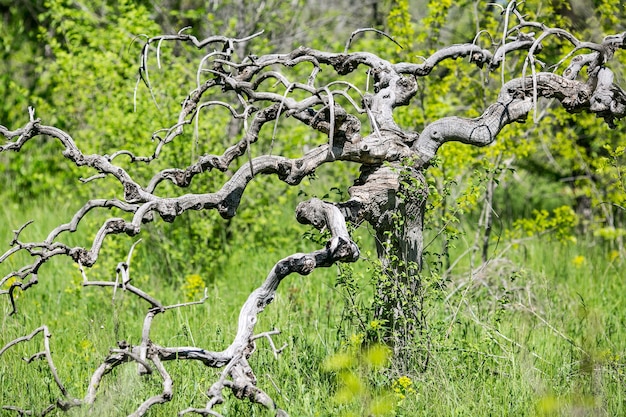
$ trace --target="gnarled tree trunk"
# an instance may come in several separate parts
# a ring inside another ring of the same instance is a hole
[[[428,187],[423,175],[441,145],[452,140],[476,146],[490,145],[505,125],[524,120],[539,96],[557,99],[569,112],[592,111],[612,125],[626,114],[626,93],[613,82],[612,72],[604,65],[618,49],[626,47],[624,34],[607,37],[601,44],[581,43],[561,29],[551,29],[516,15],[520,23],[508,29],[505,37],[516,36],[514,41],[497,45],[493,53],[473,43],[444,47],[420,63],[393,63],[367,52],[332,53],[301,47],[289,53],[235,58],[232,45],[252,40],[214,36],[201,40],[186,34],[168,35],[147,39],[143,51],[139,77],[148,85],[148,52],[168,41],[185,42],[198,48],[217,47],[203,59],[198,72],[198,86],[186,97],[176,123],[152,136],[159,140],[152,156],[138,156],[124,150],[108,155],[84,155],[73,137],[58,128],[42,124],[32,109],[25,127],[12,131],[0,125],[0,133],[10,142],[0,145],[0,152],[19,151],[31,138],[41,135],[59,140],[65,159],[96,174],[91,180],[108,177],[119,182],[124,192],[116,199],[94,199],[87,202],[69,222],[54,229],[43,242],[23,242],[18,239],[23,228],[16,231],[10,249],[0,257],[2,263],[20,251],[32,255],[35,261],[0,278],[0,286],[8,284],[10,289],[2,292],[16,308],[14,293],[18,288],[24,291],[37,283],[39,268],[54,256],[68,256],[82,268],[93,266],[107,237],[114,234],[138,235],[146,223],[160,218],[169,223],[189,210],[216,210],[224,219],[234,217],[249,181],[260,175],[273,175],[293,186],[325,164],[340,160],[360,164],[361,174],[349,191],[349,200],[335,204],[314,199],[301,203],[296,212],[299,221],[332,233],[324,247],[307,254],[297,253],[277,262],[262,284],[250,296],[241,309],[236,337],[223,351],[213,352],[197,347],[163,347],[150,339],[152,317],[183,305],[166,306],[132,284],[128,271],[128,262],[119,264],[116,281],[91,282],[85,278],[83,285],[110,287],[128,292],[149,303],[139,347],[120,342],[93,374],[85,398],[73,398],[56,374],[49,345],[44,353],[63,397],[51,406],[63,409],[94,403],[101,379],[116,366],[135,361],[143,370],[156,370],[163,380],[163,394],[148,398],[133,415],[142,415],[153,405],[170,400],[173,382],[162,363],[171,360],[197,360],[209,367],[224,368],[219,378],[207,388],[207,405],[180,412],[218,416],[215,407],[223,401],[222,393],[227,387],[237,396],[262,404],[282,417],[286,414],[256,384],[256,378],[248,362],[258,338],[271,336],[269,332],[254,334],[258,315],[272,300],[282,280],[292,273],[309,274],[316,268],[359,259],[359,250],[350,238],[346,223],[369,222],[375,231],[382,272],[375,291],[374,317],[385,325],[382,341],[391,345],[400,368],[413,364],[415,345],[426,325],[423,315],[421,269],[423,242],[423,221]],[[497,100],[477,118],[445,117],[426,126],[420,133],[398,126],[394,119],[394,108],[408,105],[418,89],[416,78],[428,75],[442,60],[465,57],[480,67],[498,68],[506,55],[521,50],[532,59],[542,39],[553,35],[568,39],[574,47],[573,59],[562,75],[543,71],[504,82]],[[141,183],[114,161],[123,155],[135,163],[151,163],[197,118],[199,110],[207,111],[214,107],[227,108],[234,119],[244,119],[245,133],[220,155],[201,155],[190,167],[160,170],[147,183]],[[246,156],[257,141],[268,138],[261,129],[267,124],[269,130],[282,117],[290,117],[321,133],[321,143],[298,158],[267,154],[245,160],[219,189],[199,194],[184,193],[184,189],[198,176],[210,175],[211,171],[234,169],[234,161]],[[102,224],[90,247],[74,247],[58,242],[59,235],[75,231],[79,223],[91,210],[114,208],[126,214],[126,218],[109,218]],[[362,93],[372,86],[358,87],[346,80],[320,84],[317,76],[321,69],[335,73],[337,78],[364,67],[373,81],[373,93]],[[157,191],[164,180],[181,191],[176,197],[162,197]],[[43,332],[47,343],[49,332],[45,326],[28,336],[7,343],[0,353]],[[295,66],[311,70],[307,80],[292,80],[289,70]],[[283,89],[262,90],[268,78]],[[587,80],[578,80],[582,66],[588,66]],[[575,54],[582,48],[591,49],[591,54]],[[370,125],[363,128],[360,116]],[[225,100],[214,100],[213,92]],[[420,358],[424,367],[427,356]]]

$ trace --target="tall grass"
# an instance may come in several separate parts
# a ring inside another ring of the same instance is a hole
[[[351,399],[340,399],[335,395],[341,388],[341,372],[328,370],[326,361],[351,343],[338,332],[344,301],[335,285],[337,269],[317,270],[308,277],[290,276],[282,283],[276,300],[259,316],[258,331],[281,329],[275,343],[289,345],[277,360],[262,339],[250,361],[260,384],[292,416],[366,415],[368,405],[385,396],[393,400],[385,415],[410,416],[617,416],[626,414],[626,300],[622,293],[625,273],[624,260],[611,250],[610,245],[581,238],[578,243],[562,243],[544,238],[525,242],[471,273],[469,263],[452,272],[443,290],[427,302],[430,362],[426,372],[408,372],[409,386],[399,390],[398,376],[369,368],[367,363],[356,364],[361,380]],[[50,328],[53,357],[60,376],[73,396],[83,397],[92,372],[119,340],[138,344],[147,304],[122,292],[92,287],[82,288],[80,272],[67,260],[57,259],[42,268],[39,284],[18,298],[18,315],[7,316],[10,306],[6,297],[1,298],[0,346],[45,324]],[[260,284],[276,260],[293,252],[293,247],[269,255],[261,249],[232,247],[218,277],[208,284],[209,299],[204,304],[171,311],[156,317],[151,338],[161,345],[192,345],[218,350],[228,345],[235,333],[238,311],[251,290]],[[0,404],[40,410],[60,396],[44,360],[28,364],[22,360],[44,349],[40,336],[12,348],[0,358]],[[134,364],[119,367],[105,378],[92,416],[127,415],[150,395],[160,392],[160,381],[156,376],[138,377]],[[192,362],[165,363],[174,380],[175,395],[171,402],[154,408],[149,415],[170,416],[189,406],[202,406],[206,399],[205,392],[220,372]],[[159,276],[159,258],[150,252],[151,238],[146,237],[133,261],[136,284],[166,303],[175,303],[193,294],[186,284],[189,271],[175,271],[176,277]],[[64,206],[51,213],[36,205],[31,211],[5,210],[0,217],[0,242],[6,245],[14,229],[31,216],[40,220],[24,232],[29,239],[41,238],[72,209]],[[103,266],[87,272],[92,279],[113,279],[115,263],[125,258],[129,240],[120,242]],[[228,396],[220,412],[229,416],[266,416],[266,410]],[[367,286],[367,261],[356,264],[355,273]],[[2,274],[26,260],[22,258],[3,267]],[[87,409],[75,409],[69,415],[86,415]],[[313,244],[297,241],[299,251]],[[153,265],[142,272],[141,265]]]

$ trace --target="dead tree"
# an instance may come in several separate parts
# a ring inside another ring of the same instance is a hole
[[[475,146],[488,146],[508,123],[523,122],[541,97],[555,99],[569,112],[593,112],[611,126],[626,113],[626,93],[613,82],[613,73],[606,65],[617,51],[626,47],[626,34],[608,36],[600,43],[582,42],[564,30],[527,21],[513,8],[509,11],[517,20],[497,44],[485,49],[476,43],[460,44],[442,48],[421,62],[392,63],[370,52],[350,52],[350,41],[343,52],[328,52],[302,47],[288,53],[236,58],[234,45],[251,40],[214,36],[201,40],[184,33],[154,37],[146,41],[141,58],[140,77],[149,87],[148,64],[163,42],[186,43],[210,52],[203,58],[198,85],[184,100],[176,124],[153,135],[158,142],[151,156],[139,156],[123,150],[107,155],[81,153],[79,143],[68,133],[39,120],[31,108],[28,123],[14,131],[0,125],[0,132],[7,140],[0,152],[19,151],[31,138],[42,136],[59,141],[64,157],[98,177],[112,177],[120,183],[124,193],[117,199],[87,201],[68,223],[56,227],[43,242],[23,242],[17,229],[8,251],[0,256],[2,263],[20,251],[30,254],[35,261],[1,278],[0,285],[12,282],[5,293],[16,312],[15,290],[25,291],[37,283],[40,267],[53,257],[68,256],[83,269],[93,266],[108,235],[138,236],[144,223],[161,219],[169,223],[189,210],[217,210],[225,220],[234,216],[249,182],[260,175],[271,175],[293,186],[325,164],[343,160],[360,165],[361,173],[349,190],[349,200],[337,204],[314,199],[301,202],[296,211],[297,221],[330,231],[330,240],[316,252],[295,254],[277,262],[261,286],[251,294],[241,309],[237,333],[231,344],[222,351],[210,351],[194,346],[163,347],[149,337],[153,317],[184,305],[166,306],[132,283],[127,262],[119,263],[116,281],[90,282],[85,275],[84,285],[112,287],[135,295],[148,303],[140,346],[120,342],[93,373],[85,398],[74,398],[58,377],[48,341],[50,334],[45,326],[2,347],[0,355],[13,346],[42,335],[46,350],[37,355],[46,359],[62,396],[49,409],[88,406],[96,401],[101,380],[112,368],[134,361],[143,373],[157,372],[163,380],[162,394],[147,399],[132,415],[143,415],[151,406],[171,399],[173,382],[164,365],[169,360],[196,360],[207,366],[223,369],[220,378],[207,388],[208,402],[202,407],[185,409],[179,414],[219,415],[215,407],[223,401],[222,392],[228,388],[239,398],[247,398],[285,415],[268,395],[258,388],[248,360],[259,337],[271,338],[274,332],[254,333],[259,313],[271,302],[281,281],[294,272],[306,276],[318,268],[359,259],[359,250],[349,235],[347,225],[368,222],[376,233],[378,254],[386,273],[395,280],[379,285],[377,317],[387,324],[386,340],[400,357],[420,327],[419,307],[402,300],[420,289],[423,220],[427,190],[423,176],[442,144],[453,140]],[[396,124],[393,109],[410,104],[418,89],[417,77],[426,77],[441,61],[462,58],[489,72],[497,69],[513,53],[523,57],[527,64],[525,72],[501,85],[498,98],[475,119],[447,116],[424,127],[420,132]],[[159,170],[146,184],[137,181],[115,161],[123,156],[134,162],[150,163],[175,142],[202,111],[226,107],[234,118],[244,121],[244,135],[221,154],[200,156],[190,167]],[[247,152],[259,141],[271,139],[274,124],[285,118],[291,118],[320,133],[322,143],[295,159],[269,154],[249,159]],[[58,241],[59,236],[76,231],[81,220],[93,210],[114,207],[129,214],[129,219],[111,218],[103,222],[90,247],[72,247]],[[544,39],[556,36],[571,44],[571,51],[554,72],[536,72],[535,62]],[[181,192],[197,177],[210,175],[213,170],[226,171],[240,158],[245,161],[220,189],[198,195]],[[159,184],[166,181],[181,189],[179,197],[159,197]],[[366,85],[356,85],[341,77],[361,71]],[[308,73],[305,79],[292,79],[287,75],[292,67]],[[206,99],[214,92],[233,98],[233,102]],[[320,71],[333,74],[332,82],[321,82]],[[265,88],[269,79],[283,90]],[[22,414],[26,411],[4,406]]]

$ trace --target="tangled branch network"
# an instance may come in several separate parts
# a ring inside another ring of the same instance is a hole
[[[135,362],[140,374],[158,374],[162,380],[162,392],[145,400],[132,415],[143,416],[153,405],[169,401],[173,395],[173,381],[164,364],[168,361],[196,360],[209,367],[223,369],[218,379],[206,388],[207,404],[182,410],[180,414],[220,415],[215,408],[224,401],[223,393],[227,388],[238,398],[246,398],[275,411],[277,416],[287,415],[258,385],[249,361],[259,339],[267,339],[276,355],[283,349],[273,345],[277,330],[254,333],[259,313],[272,301],[281,281],[291,274],[309,275],[316,268],[357,260],[361,254],[349,234],[347,224],[370,223],[375,230],[383,230],[395,202],[389,197],[399,189],[398,167],[408,165],[420,177],[443,144],[452,140],[480,147],[492,143],[505,125],[525,119],[540,98],[555,98],[569,112],[593,112],[612,126],[626,114],[626,93],[613,82],[613,73],[606,65],[617,51],[625,48],[625,33],[606,37],[601,43],[582,42],[564,30],[525,20],[513,7],[506,16],[518,20],[516,25],[507,25],[500,42],[485,49],[476,42],[443,47],[419,63],[392,63],[370,52],[349,52],[350,41],[343,52],[335,53],[301,47],[288,53],[236,58],[234,44],[252,42],[260,33],[239,40],[217,35],[201,40],[182,32],[150,38],[143,44],[137,85],[153,90],[148,71],[153,54],[160,67],[161,46],[168,41],[186,44],[207,52],[198,64],[195,89],[187,94],[175,124],[151,135],[156,142],[152,155],[140,156],[123,149],[108,155],[82,153],[78,142],[69,133],[41,122],[30,108],[27,124],[13,131],[0,125],[0,133],[6,140],[0,152],[20,151],[27,142],[40,135],[58,141],[64,158],[93,175],[85,181],[113,178],[124,192],[116,199],[93,199],[86,202],[68,222],[53,229],[42,242],[24,242],[20,237],[27,224],[16,230],[7,251],[0,255],[0,264],[20,253],[27,253],[34,261],[0,278],[1,294],[10,300],[12,314],[17,313],[16,291],[25,292],[37,283],[41,267],[54,257],[70,257],[83,271],[96,263],[108,235],[138,236],[144,224],[160,218],[168,223],[190,210],[216,210],[224,219],[234,217],[249,181],[261,175],[273,175],[288,185],[296,185],[327,162],[347,161],[361,165],[361,175],[349,190],[349,199],[338,204],[310,198],[296,208],[297,221],[331,233],[325,246],[310,253],[297,253],[278,261],[258,288],[252,292],[240,310],[237,332],[231,344],[221,351],[210,351],[194,346],[163,346],[151,340],[151,325],[156,316],[194,303],[166,305],[132,283],[129,258],[118,264],[115,281],[91,281],[83,274],[83,286],[109,287],[132,294],[147,303],[140,344],[135,346],[120,340],[92,374],[84,398],[74,398],[59,377],[53,359],[48,327],[42,326],[27,335],[11,341],[0,350],[0,356],[16,345],[42,336],[45,349],[27,360],[45,359],[60,394],[57,401],[38,414],[94,405],[102,379],[117,366]],[[447,116],[429,124],[420,132],[399,126],[394,119],[394,108],[408,105],[418,90],[417,78],[428,76],[437,65],[446,60],[463,58],[488,72],[501,68],[507,56],[522,53],[525,61],[524,74],[501,84],[499,97],[475,119]],[[180,138],[188,127],[199,120],[199,114],[217,108],[227,109],[233,119],[244,123],[243,134],[220,154],[202,154],[189,167],[161,169],[143,184],[115,162],[124,156],[132,163],[149,164]],[[252,159],[250,151],[259,140],[275,141],[278,121],[291,117],[319,134],[322,142],[295,159],[269,153]],[[115,208],[128,217],[111,217],[102,223],[90,246],[71,246],[61,242],[60,237],[76,231],[91,211]],[[561,73],[536,71],[542,44],[549,37],[558,37],[571,43],[571,52],[555,68],[567,65]],[[213,170],[228,171],[241,157],[244,162],[217,190],[195,194],[183,192],[197,177],[208,177]],[[368,84],[360,87],[340,77],[365,69]],[[179,196],[165,197],[158,195],[163,182],[168,182],[181,191]],[[421,233],[416,233],[409,252],[414,259],[421,257]],[[334,74],[331,82],[320,81],[321,71]],[[21,415],[32,412],[7,405],[3,407]],[[290,79],[295,69],[308,75],[298,80]],[[206,302],[206,295],[195,303]]]

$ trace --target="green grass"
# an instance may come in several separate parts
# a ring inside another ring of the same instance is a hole
[[[581,239],[577,244],[556,242],[545,239],[532,240],[505,253],[506,260],[495,259],[482,271],[469,275],[467,264],[454,271],[445,289],[428,300],[430,362],[426,372],[407,372],[412,384],[404,390],[402,399],[393,391],[398,377],[374,368],[357,354],[352,368],[362,385],[353,391],[353,400],[339,403],[334,395],[343,387],[339,373],[327,371],[324,363],[347,344],[339,335],[343,300],[335,284],[337,269],[317,270],[309,276],[289,276],[280,286],[276,300],[259,317],[257,332],[280,328],[277,344],[289,343],[282,355],[275,359],[266,341],[260,340],[251,361],[261,387],[293,416],[362,416],[379,399],[393,398],[394,409],[385,415],[410,416],[614,416],[626,414],[626,301],[622,294],[625,259],[615,256],[608,244]],[[19,313],[10,317],[8,298],[1,297],[0,346],[45,324],[50,328],[53,357],[61,378],[73,396],[83,397],[91,374],[119,339],[138,344],[147,304],[118,291],[113,301],[111,289],[81,287],[79,271],[67,260],[58,259],[41,268],[40,283],[18,298]],[[289,247],[267,253],[259,248],[233,248],[222,266],[220,275],[209,286],[209,298],[205,304],[166,312],[155,319],[151,338],[161,345],[192,345],[219,351],[229,344],[235,332],[238,310],[251,290],[260,284],[275,261],[294,251]],[[44,360],[27,364],[21,360],[44,349],[41,335],[11,348],[0,359],[0,404],[40,410],[60,396]],[[137,376],[135,365],[128,364],[105,377],[93,414],[98,416],[127,415],[149,396],[161,392],[159,378]],[[202,406],[206,400],[204,393],[220,372],[192,362],[170,362],[165,365],[174,379],[175,394],[172,402],[152,408],[150,416],[170,416],[189,406]],[[185,299],[185,276],[191,272],[182,270],[175,277],[158,275],[159,258],[150,253],[151,238],[145,236],[133,261],[136,284],[168,304]],[[30,216],[41,218],[42,208],[37,205],[32,211],[6,210],[0,220],[0,241],[6,245],[12,230]],[[271,414],[259,407],[226,395],[226,403],[218,409],[225,416],[266,416]],[[117,255],[89,273],[90,278],[111,279],[115,271],[108,269],[124,258],[132,241],[126,238],[114,244]],[[61,207],[27,230],[31,239],[40,238],[74,207]],[[356,267],[356,274],[366,286],[367,264],[361,261]],[[293,247],[301,251],[314,245],[298,240]],[[70,416],[86,415],[87,409],[73,409]],[[292,221],[286,213],[279,221]],[[17,267],[18,261],[1,269]],[[1,410],[0,415],[16,415]]]

